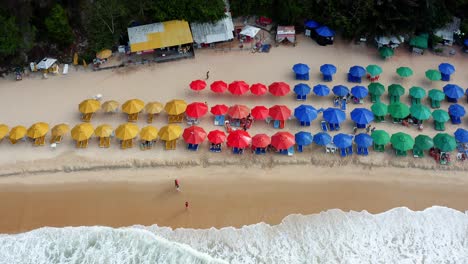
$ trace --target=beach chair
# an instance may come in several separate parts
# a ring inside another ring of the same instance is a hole
[[[347,153],[345,148],[341,148],[340,151],[340,156],[343,157],[347,156]]]
[[[310,126],[310,122],[300,121],[300,126]]]
[[[14,145],[15,144],[19,141],[11,138],[10,139],[10,143]]]
[[[214,125],[217,126],[223,126],[225,121],[225,116],[221,115],[217,115],[216,117],[215,115],[214,121]]]
[[[461,124],[461,118],[456,116],[450,115],[451,123],[454,124]]]
[[[138,117],[139,113],[134,113],[136,114],[129,114],[128,117],[128,122],[136,122],[138,121]]]
[[[153,122],[154,114],[148,114],[147,119],[147,123],[152,123]]]
[[[172,150],[176,149],[176,140],[171,140],[173,141],[166,141],[165,144],[165,149],[168,150]]]
[[[104,137],[100,137],[99,140],[99,144],[97,145],[101,148],[104,148],[105,146],[105,138]]]
[[[333,103],[334,102],[333,106],[334,104],[334,107],[338,107],[340,104],[340,103],[339,99],[334,99]]]
[[[332,75],[323,75],[323,81],[327,82],[331,82],[332,80]]]
[[[261,155],[266,153],[263,151],[265,149],[260,148],[256,148],[254,152],[256,155]]]
[[[65,75],[69,74],[68,73],[69,66],[70,65],[66,64],[65,63],[62,74]]]
[[[90,122],[90,121],[92,117],[93,113],[89,113],[87,114],[83,114],[82,117],[82,121],[85,122]]]
[[[292,156],[294,153],[294,146],[291,147],[287,149],[287,154],[288,156]]]
[[[341,100],[341,108],[340,106],[341,110],[346,111],[347,102],[345,100]]]
[[[351,146],[346,149],[348,155],[352,155],[353,153],[353,147]]]
[[[189,149],[187,150],[197,151],[198,150],[198,146],[200,145],[197,144],[188,144],[187,148]]]
[[[322,131],[328,131],[327,122],[325,121],[321,121],[320,123]]]
[[[368,154],[368,148],[362,148],[362,155],[367,156]]]
[[[280,127],[280,121],[278,120],[273,120],[273,127],[279,129]]]
[[[363,148],[359,147],[357,147],[356,152],[357,155],[363,155]]]
[[[303,145],[297,145],[297,152],[303,152]]]

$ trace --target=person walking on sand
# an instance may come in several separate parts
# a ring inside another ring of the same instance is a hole
[[[188,210],[189,206],[188,200],[187,202],[186,200],[185,205],[186,210]]]
[[[180,190],[179,187],[180,189],[179,180],[178,179],[175,179],[175,187],[177,191],[181,191]]]
[[[210,71],[207,71],[206,74],[206,80],[210,79],[209,78],[209,75]]]

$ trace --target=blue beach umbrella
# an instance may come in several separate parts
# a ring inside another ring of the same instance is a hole
[[[327,86],[322,84],[318,84],[313,87],[313,91],[316,95],[321,96],[325,96],[329,95],[330,91],[330,90]]]
[[[324,146],[330,143],[331,143],[332,139],[330,135],[328,133],[322,132],[317,133],[319,134],[314,135],[313,140],[314,143],[321,146]]]
[[[317,28],[316,27],[316,32],[319,36],[326,37],[333,37],[335,34],[335,32],[326,26],[322,26]]]
[[[454,73],[455,72],[455,68],[452,64],[446,63],[441,63],[438,68],[441,73],[446,75],[450,75]]]
[[[294,116],[301,122],[310,122],[316,119],[317,117],[317,110],[313,107],[309,105],[300,105],[299,107],[295,108],[294,112]]]
[[[468,46],[468,39],[465,39],[464,41],[464,45],[467,46]]]
[[[351,90],[351,94],[355,97],[359,99],[361,99],[365,98],[368,94],[368,89],[366,87],[362,86],[354,86]]]
[[[466,113],[464,107],[458,104],[453,104],[449,106],[448,110],[450,115],[452,116],[459,117],[463,117],[465,114]]]
[[[320,72],[325,75],[332,75],[336,73],[337,69],[334,65],[330,64],[325,64],[320,67]]]
[[[346,116],[345,112],[339,109],[335,108],[327,108],[323,113],[323,118],[328,122],[334,124],[339,124],[343,122],[346,118]]]
[[[349,90],[346,86],[342,85],[337,85],[333,87],[333,93],[338,96],[347,96],[349,94]]]
[[[308,65],[307,64],[299,63],[297,64],[295,64],[292,69],[293,69],[293,71],[297,74],[302,74],[300,75],[306,74],[308,73],[310,69]]]
[[[374,120],[374,114],[369,110],[365,108],[356,108],[352,111],[351,112],[351,118],[355,123],[360,124],[368,124]]]
[[[295,134],[295,141],[297,145],[300,145],[305,146],[310,145],[313,141],[313,135],[309,132],[301,131]]]
[[[363,77],[366,73],[366,69],[361,66],[360,66],[354,65],[356,66],[352,66],[349,71],[350,74],[355,77]]]
[[[448,84],[443,87],[443,90],[446,96],[450,98],[456,99],[460,98],[464,95],[464,91],[463,90],[460,86],[453,84]]]
[[[298,83],[300,84],[295,85],[293,90],[297,95],[301,95],[304,96],[309,94],[311,90],[310,86],[306,84],[302,83]]]
[[[365,133],[360,133],[354,137],[354,141],[358,147],[365,148],[367,148],[373,145],[373,138],[369,135]]]
[[[313,20],[307,20],[305,23],[305,27],[313,29],[317,28],[321,25],[319,23]]]
[[[468,130],[466,130],[462,128],[458,128],[455,132],[454,134],[456,141],[460,142],[461,143],[468,143]]]
[[[353,136],[348,134],[340,133],[333,137],[333,142],[338,148],[343,149],[347,148],[351,146],[352,146]]]

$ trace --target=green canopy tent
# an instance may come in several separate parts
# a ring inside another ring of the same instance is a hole
[[[414,141],[412,137],[409,135],[405,133],[401,132],[397,132],[391,136],[390,143],[391,141],[392,146],[395,150],[396,155],[399,156],[406,156],[408,150],[412,150],[414,145]]]
[[[440,108],[440,104],[445,98],[445,94],[443,91],[435,89],[433,89],[429,91],[428,96],[431,102],[431,107],[434,108]]]
[[[421,104],[421,99],[425,97],[426,96],[426,92],[423,88],[416,86],[414,86],[409,89],[409,93],[411,98],[411,101],[412,105],[417,104]]]
[[[371,111],[373,112],[374,116],[374,121],[376,122],[380,122],[384,121],[386,114],[387,116],[388,110],[388,106],[385,104],[381,102],[375,102],[371,107]]]
[[[371,135],[371,136],[373,140],[373,147],[375,151],[379,152],[383,152],[385,149],[385,145],[389,143],[390,141],[390,137],[388,133],[386,131],[382,130],[374,130]]]
[[[382,72],[383,71],[381,67],[377,65],[373,64],[369,65],[366,68],[367,73],[372,77],[374,77],[379,76]]]
[[[380,96],[382,96],[385,92],[385,86],[382,84],[378,82],[373,82],[368,85],[369,95],[370,93],[371,102],[375,103],[376,102],[380,101]]]
[[[410,115],[410,111],[408,106],[402,103],[398,102],[399,103],[394,103],[389,105],[388,108],[388,113],[392,116],[394,124],[403,121],[401,120],[406,118]]]
[[[432,116],[434,120],[434,129],[438,131],[444,131],[445,129],[445,122],[449,121],[450,119],[450,117],[446,110],[437,109],[432,112]]]
[[[438,133],[433,139],[434,144],[435,148],[436,148],[443,152],[450,152],[456,149],[457,146],[456,141],[454,137],[446,133]]]
[[[413,156],[416,157],[424,157],[424,151],[426,151],[433,147],[434,145],[432,138],[426,135],[418,135],[414,140],[415,142],[413,150]]]
[[[413,70],[411,68],[407,67],[398,67],[396,71],[399,76],[403,78],[405,78],[409,77],[413,75]]]
[[[437,81],[441,80],[442,77],[440,72],[439,71],[434,69],[430,69],[425,72],[426,77],[431,81]]]
[[[391,84],[388,88],[388,94],[390,98],[390,103],[395,103],[400,102],[400,98],[405,92],[405,88],[399,84]]]
[[[394,54],[394,50],[389,47],[384,46],[384,47],[379,48],[379,53],[382,58],[385,59],[392,57]]]
[[[415,36],[410,39],[410,43],[409,44],[412,48],[413,52],[414,52],[419,49],[422,54],[424,52],[422,51],[428,48],[428,34],[420,34],[422,35]]]
[[[417,124],[422,124],[424,120],[426,120],[430,118],[431,116],[431,112],[429,108],[425,106],[420,104],[415,104],[417,105],[412,105],[410,108],[410,113],[413,118],[417,120]]]

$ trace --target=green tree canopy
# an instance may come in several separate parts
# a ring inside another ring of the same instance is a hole
[[[45,19],[45,23],[49,36],[51,40],[56,42],[61,45],[68,45],[72,43],[74,39],[73,33],[69,23],[68,18],[66,14],[64,9],[57,3],[51,10],[50,15]]]
[[[0,15],[0,57],[4,57],[14,55],[17,51],[21,43],[21,37],[19,28],[15,21],[15,17],[11,16],[9,17]]]

